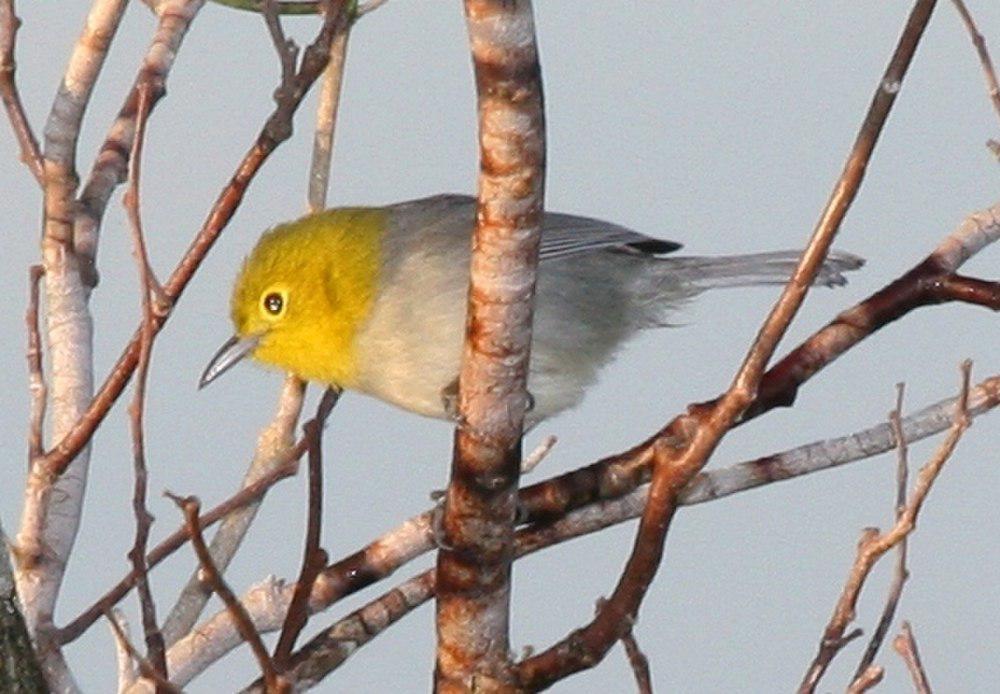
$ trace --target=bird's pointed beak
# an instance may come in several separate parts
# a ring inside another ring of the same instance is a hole
[[[202,389],[240,361],[257,347],[262,335],[255,335],[244,337],[235,335],[224,343],[212,358],[199,380],[198,388]]]

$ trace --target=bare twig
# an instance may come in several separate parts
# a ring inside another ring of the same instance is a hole
[[[233,512],[254,503],[275,483],[296,473],[298,461],[308,448],[308,440],[303,437],[296,444],[277,453],[269,470],[248,483],[239,491],[204,514],[199,520],[199,526],[205,528],[223,519],[231,520]],[[79,616],[57,632],[57,642],[64,644],[77,638],[107,610],[123,598],[135,584],[137,576],[134,571],[125,577]],[[148,553],[147,560],[148,568],[153,568],[189,540],[188,529],[184,526],[163,540]],[[319,415],[324,418],[329,415],[329,410],[320,409]]]
[[[226,583],[213,562],[208,548],[204,540],[199,522],[200,502],[194,497],[177,497],[168,493],[169,497],[183,510],[192,544],[207,582],[224,603],[228,612],[238,628],[243,639],[249,644],[254,655],[257,660],[267,684],[268,692],[285,691],[279,674],[275,669],[274,665],[260,636],[243,606]]]
[[[140,675],[154,682],[158,694],[162,692],[174,694],[180,694],[181,690],[167,681],[159,668],[141,655],[131,642],[123,626],[119,624],[117,610],[105,615],[110,625],[115,638],[117,648],[124,651],[128,656],[138,664]]]
[[[308,618],[308,601],[317,577],[328,561],[327,553],[321,548],[322,504],[322,465],[322,431],[317,418],[306,424],[305,435],[309,443],[308,516],[305,548],[300,572],[286,617],[274,653],[274,662],[280,672],[285,671],[294,645]],[[341,391],[330,388],[325,395],[335,403]]]
[[[21,160],[29,169],[40,185],[44,180],[44,167],[40,148],[24,109],[18,90],[15,77],[16,69],[15,53],[16,35],[22,21],[16,16],[14,0],[0,0],[0,96],[6,108],[11,127],[21,149]]]
[[[915,639],[909,621],[903,621],[901,633],[893,641],[893,647],[905,661],[914,683],[915,690],[920,694],[932,694],[926,672],[920,659]]]
[[[25,320],[28,339],[26,355],[28,364],[30,403],[28,451],[29,465],[43,453],[43,429],[47,399],[47,388],[44,376],[40,330],[39,325],[39,283],[44,274],[43,265],[36,264],[29,267],[29,300]]]
[[[986,83],[988,96],[999,117],[1000,115],[1000,88],[992,61],[983,36],[978,30],[976,24],[963,0],[952,0],[969,34],[978,55]]]
[[[903,537],[896,548],[897,560],[887,599],[882,614],[854,675],[855,681],[861,680],[869,670],[890,628],[906,581],[909,575],[906,565],[907,555],[907,538]],[[897,470],[896,477],[895,518],[897,522],[904,512],[906,504],[906,495],[908,484],[908,446],[904,432],[901,413],[903,404],[904,384],[900,383],[897,387],[897,395],[896,408],[889,414],[890,422],[897,449]]]
[[[859,676],[858,674],[847,689],[848,694],[863,694],[881,682],[884,676],[884,669],[876,665],[869,665]]]
[[[962,364],[962,384],[960,394],[960,406],[957,410],[953,423],[944,440],[927,463],[921,469],[907,504],[892,528],[881,534],[877,529],[869,528],[865,530],[859,543],[856,557],[830,620],[826,627],[816,656],[809,667],[799,689],[800,694],[813,692],[828,666],[843,645],[841,638],[847,625],[854,619],[857,600],[871,570],[880,558],[914,530],[921,507],[943,466],[950,457],[962,436],[971,423],[967,408],[971,363],[967,361]]]
[[[917,0],[888,66],[880,82],[844,169],[791,279],[761,328],[728,391],[714,404],[693,407],[662,429],[652,443],[652,480],[632,552],[613,593],[593,620],[548,649],[519,663],[517,673],[521,686],[538,690],[599,662],[621,636],[624,626],[633,621],[661,561],[667,531],[676,508],[678,493],[706,463],[720,440],[757,397],[766,365],[802,303],[861,184],[868,163],[935,4],[934,0]]]
[[[84,282],[89,286],[97,285],[96,257],[100,224],[111,196],[117,186],[125,180],[139,111],[140,88],[148,92],[148,109],[151,113],[164,95],[167,81],[177,55],[192,23],[206,0],[158,0],[153,8],[158,18],[157,25],[133,83],[100,149],[78,199],[76,214],[73,220],[73,247],[79,260]],[[165,297],[157,297],[162,304]]]
[[[439,691],[464,691],[473,677],[481,689],[510,682],[509,633],[510,568],[512,562],[522,427],[529,399],[526,389],[534,298],[544,196],[545,160],[545,129],[541,81],[531,0],[464,0],[466,22],[477,85],[480,155],[479,191],[471,265],[465,340],[459,377],[458,410],[450,480],[445,496],[441,526],[443,542],[438,554],[437,635],[435,686]]]
[[[328,59],[330,44],[339,24],[347,19],[344,2],[338,2],[336,11],[327,13],[317,38],[305,51],[292,88],[275,96],[281,96],[254,143],[238,166],[235,174],[223,190],[188,250],[163,285],[164,298],[172,304],[176,303],[210,249],[237,209],[251,181],[272,152],[291,135],[291,119],[308,90],[324,68]],[[43,458],[45,472],[51,476],[61,475],[70,460],[86,445],[129,380],[138,363],[140,336],[137,331],[125,348],[101,388],[71,428]],[[169,313],[158,315],[154,327],[157,333],[169,319]]]
[[[640,694],[653,694],[652,681],[648,659],[640,649],[634,636],[631,627],[620,639],[626,653],[627,658],[636,680],[637,690]]]
[[[557,437],[553,435],[548,435],[528,455],[523,458],[521,465],[521,476],[526,475],[532,472],[548,455],[558,441]]]
[[[306,449],[305,437],[296,446],[293,437],[301,413],[306,385],[296,377],[291,375],[285,378],[273,419],[260,433],[254,455],[242,483],[243,489],[228,501],[243,497],[240,505],[231,505],[209,545],[213,560],[220,571],[225,572],[255,517],[264,495],[271,485],[298,471],[296,462]],[[196,622],[210,596],[210,591],[195,570],[176,600],[163,625],[164,638],[168,646],[186,634]],[[186,534],[171,536],[179,541],[174,549],[186,540]],[[202,527],[207,528],[210,522],[203,518]]]
[[[333,149],[334,133],[339,107],[347,49],[351,25],[345,23],[335,36],[330,48],[330,59],[324,73],[322,86],[318,103],[311,164],[309,172],[308,191],[308,205],[311,212],[324,210],[327,204],[328,185]]]
[[[267,471],[276,463],[282,450],[291,444],[291,438],[301,411],[305,386],[297,377],[289,375],[286,379],[275,417],[260,435],[256,452],[243,484],[248,484]],[[168,644],[174,643],[192,628],[204,608],[209,593],[195,574],[188,582],[165,622],[164,631]],[[259,504],[254,503],[236,511],[224,521],[210,544],[215,564],[224,572],[239,546],[256,514]],[[286,99],[288,90],[294,90],[295,78],[295,60],[299,50],[285,35],[278,17],[273,13],[274,3],[270,2],[271,12],[264,12],[270,34],[282,67],[281,98]],[[329,174],[329,157],[325,162],[327,169],[319,170],[315,153],[311,177],[321,181],[324,193]],[[348,24],[344,22],[337,25],[335,35],[331,43],[331,62],[338,42],[348,29]],[[326,109],[336,110],[336,104],[325,103],[322,95],[317,118],[322,119]],[[343,70],[343,60],[335,67],[332,61],[326,69],[327,80],[332,70]],[[331,115],[327,122],[332,137],[335,115]],[[316,208],[311,204],[310,211],[319,211],[322,206]]]
[[[133,654],[135,650],[132,644],[127,620],[124,613],[119,608],[112,608],[108,613],[109,628],[114,639],[117,667],[118,693],[122,694],[135,684],[138,678],[134,662]]]
[[[133,509],[136,521],[135,542],[128,555],[137,576],[137,589],[140,599],[143,629],[150,664],[163,679],[167,679],[164,639],[157,622],[155,605],[149,585],[146,552],[152,519],[146,504],[148,477],[145,455],[144,427],[145,397],[154,336],[152,327],[155,316],[153,297],[160,289],[152,271],[146,247],[141,215],[140,185],[142,156],[146,127],[151,106],[151,85],[146,84],[140,90],[135,132],[129,167],[129,183],[124,202],[131,228],[134,247],[133,251],[139,270],[142,318],[142,334],[134,397],[129,409],[132,438],[134,477]]]

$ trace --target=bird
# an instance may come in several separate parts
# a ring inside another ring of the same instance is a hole
[[[420,415],[449,420],[457,418],[457,386],[464,339],[472,235],[476,218],[476,198],[447,193],[378,207],[342,207],[311,214],[265,231],[241,267],[233,287],[229,309],[235,333],[213,356],[198,382],[201,389],[246,357],[310,381],[364,393]],[[542,218],[524,430],[579,403],[602,369],[641,330],[676,325],[674,316],[691,299],[708,289],[786,283],[802,252],[786,251],[724,256],[674,256],[681,245],[595,218],[545,211]],[[821,267],[815,283],[831,287],[847,283],[843,273],[862,267],[864,260],[849,253],[833,251]]]

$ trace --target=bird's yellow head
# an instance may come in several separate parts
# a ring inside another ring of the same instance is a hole
[[[349,208],[326,211],[278,226],[264,234],[244,264],[236,280],[231,299],[231,317],[236,335],[216,354],[200,381],[205,386],[246,355],[306,379],[350,387],[355,369],[354,338],[370,312],[378,286],[380,241],[386,224],[385,213],[373,208]]]

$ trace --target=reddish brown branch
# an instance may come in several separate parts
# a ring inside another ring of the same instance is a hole
[[[13,132],[19,144],[21,152],[21,161],[26,165],[40,185],[44,183],[44,164],[39,144],[25,112],[16,83],[16,64],[15,57],[16,35],[22,23],[15,13],[14,0],[0,0],[0,98],[4,103]]]
[[[652,681],[648,659],[639,647],[634,635],[633,629],[629,628],[627,632],[622,636],[621,641],[634,676],[639,694],[653,694]]]
[[[319,416],[305,425],[305,437],[309,444],[308,514],[306,540],[302,564],[291,602],[273,656],[276,667],[281,673],[287,669],[290,655],[297,639],[307,621],[309,613],[309,598],[318,575],[326,566],[328,559],[326,552],[321,548],[323,464],[322,449],[322,429]],[[340,390],[328,389],[324,395],[324,402],[320,407],[328,412],[339,397]]]
[[[975,22],[967,8],[963,0],[952,0],[969,34],[978,55],[986,83],[988,96],[999,117],[1000,115],[1000,91],[995,70],[983,35],[979,32]]]
[[[168,495],[184,512],[188,532],[206,581],[225,604],[228,612],[242,637],[250,646],[263,674],[269,692],[291,691],[283,682],[260,636],[243,606],[229,587],[216,567],[204,539],[199,521],[200,504],[196,497],[178,497],[168,493]]]
[[[176,303],[211,248],[236,211],[251,181],[275,149],[291,135],[292,117],[308,90],[324,68],[329,56],[329,45],[339,24],[347,20],[346,2],[338,2],[335,9],[325,15],[323,25],[316,39],[305,51],[293,84],[288,90],[279,90],[281,96],[253,145],[238,166],[235,173],[214,204],[203,226],[163,286],[163,298],[171,304]],[[141,327],[129,342],[84,414],[63,439],[44,456],[44,464],[50,475],[59,476],[76,454],[85,446],[123,390],[138,365],[141,340]],[[157,315],[153,329],[157,334],[169,318],[168,311]]]
[[[953,424],[945,438],[928,462],[921,469],[908,502],[893,527],[883,533],[874,528],[868,528],[863,533],[857,549],[857,554],[832,615],[824,631],[817,654],[808,669],[798,690],[802,694],[812,693],[832,660],[843,646],[842,636],[848,624],[854,619],[857,601],[870,572],[878,560],[910,534],[915,529],[917,518],[924,502],[946,461],[950,458],[963,434],[971,422],[967,408],[971,363],[967,361],[962,364],[961,406],[957,409]]]
[[[659,566],[670,522],[676,510],[678,494],[706,463],[717,444],[756,397],[765,366],[804,299],[861,184],[868,163],[935,4],[934,0],[917,0],[893,56],[881,80],[842,173],[794,273],[762,327],[727,393],[715,403],[690,407],[688,413],[673,420],[652,443],[653,474],[648,497],[631,554],[614,592],[590,623],[543,652],[521,662],[516,669],[521,686],[533,690],[543,689],[571,674],[599,663],[635,617]]]
[[[762,379],[758,398],[737,423],[742,424],[774,408],[792,404],[800,387],[825,367],[866,338],[915,309],[948,301],[964,301],[968,293],[948,290],[955,272],[966,261],[988,245],[1000,239],[1000,204],[968,217],[923,260],[905,274],[839,315],[834,320],[811,336],[768,370]],[[559,517],[568,511],[605,498],[612,498],[629,492],[649,480],[653,444],[659,433],[631,449],[571,472],[520,490],[522,513],[531,520]],[[975,280],[976,285],[985,288],[978,293],[979,297],[996,297],[1000,283]],[[964,277],[957,286],[966,284]],[[996,303],[984,305],[996,308]]]
[[[901,634],[896,636],[893,642],[894,649],[900,654],[906,664],[914,683],[914,687],[918,694],[932,694],[926,672],[920,659],[915,639],[909,621],[903,621]]]
[[[206,528],[216,523],[232,511],[257,500],[276,483],[295,474],[297,470],[297,461],[306,453],[307,443],[303,438],[278,460],[271,471],[259,479],[243,488],[205,513],[199,520],[200,527]],[[61,645],[73,641],[81,635],[109,609],[120,601],[136,585],[137,575],[133,570],[82,613],[65,626],[57,631],[56,639]],[[172,533],[153,548],[146,557],[147,568],[152,569],[186,543],[190,538],[185,525]]]
[[[474,679],[478,688],[504,686],[510,682],[509,631],[510,569],[512,561],[523,422],[529,398],[526,389],[544,191],[545,135],[541,77],[531,0],[464,0],[465,15],[476,80],[479,118],[480,166],[478,203],[472,253],[465,342],[459,378],[458,418],[461,423],[455,433],[451,475],[445,498],[441,528],[444,541],[438,555],[436,687],[438,692],[467,691]]]
[[[233,511],[257,500],[276,483],[295,474],[297,470],[297,462],[308,450],[308,439],[304,436],[291,447],[276,458],[272,469],[199,517],[199,526],[204,529],[224,518]],[[61,645],[76,639],[98,619],[125,596],[136,583],[137,575],[133,570],[90,607],[56,633],[56,640]],[[187,527],[182,526],[154,547],[147,556],[146,560],[148,568],[153,568],[188,541],[189,535]],[[320,401],[315,420],[322,428],[337,401],[333,390],[328,390]]]
[[[39,320],[39,283],[44,274],[44,267],[38,263],[29,267],[29,301],[25,316],[26,330],[28,338],[26,356],[28,365],[30,405],[28,448],[30,464],[43,454],[43,429],[47,399],[47,388],[44,376]]]
[[[152,519],[146,504],[148,479],[145,455],[144,426],[145,398],[154,333],[152,327],[155,316],[152,299],[153,294],[158,285],[153,277],[146,248],[141,216],[140,186],[142,153],[147,121],[151,105],[151,89],[143,88],[140,92],[139,109],[129,168],[129,184],[124,201],[132,232],[135,258],[139,268],[142,315],[140,350],[134,397],[129,409],[131,426],[134,476],[133,509],[136,521],[134,545],[128,555],[137,578],[137,589],[140,599],[143,628],[149,661],[152,667],[166,680],[167,676],[164,638],[157,622],[155,603],[149,585],[146,552]],[[164,689],[157,684],[158,692]]]

